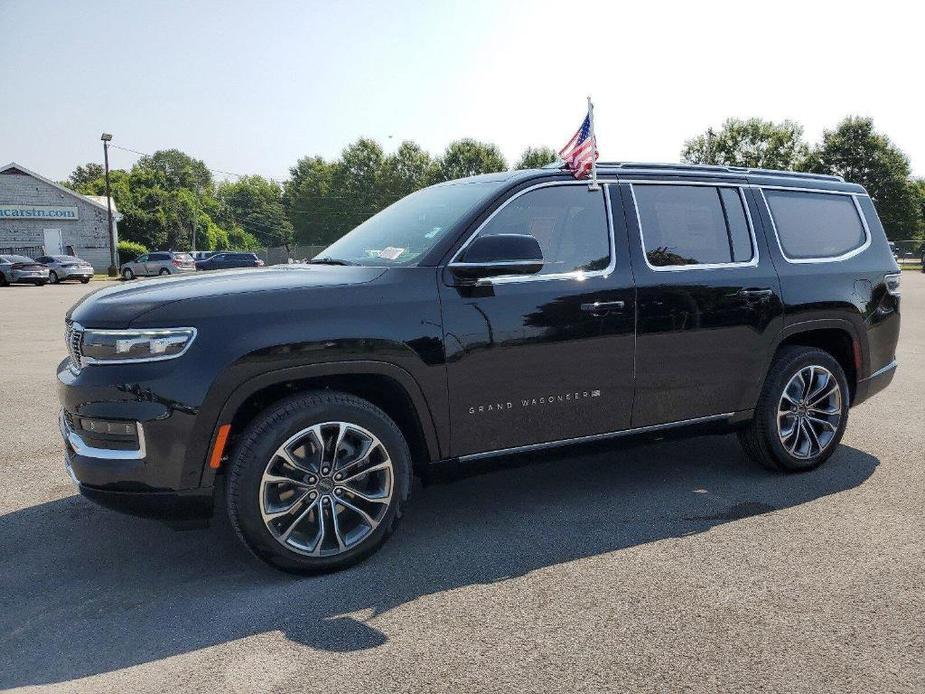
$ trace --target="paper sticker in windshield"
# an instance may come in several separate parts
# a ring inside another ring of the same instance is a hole
[[[387,260],[394,261],[404,253],[406,249],[404,248],[390,247],[386,247],[379,252],[379,257]]]

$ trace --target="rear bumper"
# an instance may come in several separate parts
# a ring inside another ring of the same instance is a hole
[[[896,360],[894,360],[875,372],[870,376],[858,382],[854,399],[851,405],[856,405],[867,400],[886,388],[893,381],[898,364]]]
[[[87,279],[92,278],[94,273],[92,269],[82,270],[68,270],[63,268],[55,271],[60,280],[69,279]]]
[[[35,273],[23,273],[16,271],[12,272],[11,281],[16,282],[28,283],[37,281],[42,282],[47,282],[49,278],[49,274],[47,271]]]

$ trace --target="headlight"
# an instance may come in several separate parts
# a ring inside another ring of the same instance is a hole
[[[105,330],[83,329],[80,348],[82,365],[98,363],[124,363],[154,361],[172,359],[180,356],[189,348],[198,333],[195,328],[170,328],[164,329],[129,330]]]

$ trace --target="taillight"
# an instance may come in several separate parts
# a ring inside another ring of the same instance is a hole
[[[884,275],[884,283],[889,294],[897,297],[901,295],[901,273],[892,273]]]
[[[176,267],[180,267],[182,266],[182,262],[178,260],[174,259],[172,262],[172,264]]]

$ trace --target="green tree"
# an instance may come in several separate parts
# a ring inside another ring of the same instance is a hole
[[[559,160],[557,152],[551,148],[542,146],[537,148],[527,147],[523,152],[514,169],[527,169],[540,168]]]
[[[96,182],[104,178],[104,169],[103,165],[93,162],[89,162],[83,165],[78,165],[64,184],[77,192],[82,192],[81,188],[91,186]],[[88,192],[82,194],[97,194]]]
[[[176,149],[156,151],[153,155],[141,157],[136,164],[136,168],[150,169],[158,174],[158,180],[166,189],[174,191],[184,188],[195,191],[203,191],[210,190],[213,186],[212,174],[201,160],[195,159]]]
[[[215,196],[220,204],[217,216],[223,227],[239,226],[256,238],[260,245],[266,247],[283,245],[290,246],[293,240],[293,226],[286,215],[283,203],[283,187],[276,182],[257,175],[241,177],[238,181],[220,183]]]
[[[435,164],[431,156],[419,146],[413,142],[405,141],[399,147],[395,153],[387,156],[382,161],[379,174],[379,183],[381,190],[380,203],[383,207],[427,185],[429,180],[433,177]]]
[[[717,133],[711,129],[686,141],[681,154],[682,160],[689,163],[791,170],[800,170],[804,165],[809,149],[803,138],[803,127],[794,122],[787,120],[778,123],[757,118],[741,119],[729,118]]]
[[[383,206],[380,174],[384,160],[384,154],[380,145],[372,139],[362,138],[344,148],[339,160],[334,165],[331,177],[331,187],[325,209],[318,211],[325,223],[325,229],[320,241],[325,244],[335,240],[380,210]]]
[[[331,194],[334,165],[319,157],[302,157],[290,170],[290,178],[284,183],[283,204],[288,218],[294,229],[296,239],[304,243],[319,244],[329,237],[327,220],[330,216]]]
[[[925,178],[919,178],[914,181],[914,189],[917,197],[917,201],[919,212],[920,226],[915,238],[921,238],[925,237]]]
[[[227,239],[227,233],[214,221],[221,211],[222,205],[216,198],[211,174],[204,163],[176,150],[164,150],[142,158],[128,171],[114,170],[110,172],[112,194],[117,207],[123,218],[119,225],[120,239],[140,243],[153,250],[168,248],[183,250],[191,248],[193,225],[197,230],[197,248],[208,248],[215,229],[223,231],[216,238]],[[101,169],[89,164],[77,167],[66,182],[80,193],[92,195],[105,194],[105,182]]]
[[[480,174],[504,171],[508,168],[505,160],[499,148],[495,144],[481,142],[468,138],[452,142],[437,162],[431,182],[438,182],[456,179]]]
[[[841,121],[834,130],[824,130],[822,143],[813,150],[808,162],[808,171],[841,175],[848,181],[863,185],[873,200],[888,237],[893,240],[909,239],[922,232],[923,222],[920,193],[912,179],[909,158],[884,135],[875,131],[872,118],[851,116]]]

